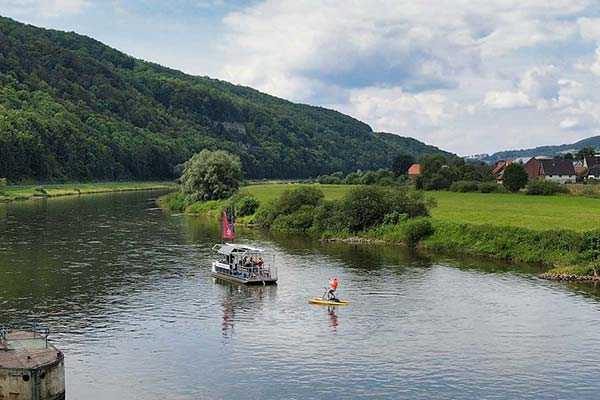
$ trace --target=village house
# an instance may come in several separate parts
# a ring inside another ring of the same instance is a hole
[[[592,180],[597,181],[595,180],[600,180],[600,164],[598,164],[593,166],[587,171],[587,175],[586,175],[588,180]]]
[[[421,174],[421,165],[417,163],[415,163],[410,166],[408,170],[408,176],[412,178],[415,178]]]
[[[530,180],[540,179],[562,183],[576,183],[576,175],[574,166],[572,161],[559,158],[552,158],[532,157],[524,166]]]
[[[527,163],[532,157],[521,157],[516,159],[508,160],[500,160],[496,161],[492,170],[492,174],[495,178],[498,184],[502,184],[504,172],[508,166],[514,163],[522,164],[523,165]]]
[[[494,165],[494,166],[491,173],[499,184],[501,184],[503,180],[504,170],[505,172],[506,167],[512,163],[514,161],[510,160],[498,160]]]

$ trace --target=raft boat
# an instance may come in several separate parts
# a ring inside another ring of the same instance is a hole
[[[277,280],[277,270],[274,264],[274,256],[268,257],[262,249],[255,248],[245,245],[227,243],[214,245],[213,249],[220,258],[212,263],[212,276],[225,280],[248,285],[257,284],[267,285],[268,284],[276,284]],[[267,263],[267,258],[270,258],[271,264]]]

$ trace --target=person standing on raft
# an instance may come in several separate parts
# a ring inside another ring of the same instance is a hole
[[[329,279],[329,288],[328,288],[324,297],[324,299],[326,295],[328,301],[334,301],[339,302],[335,294],[336,291],[339,283],[339,279],[336,277]]]

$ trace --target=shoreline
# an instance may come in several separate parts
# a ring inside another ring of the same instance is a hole
[[[509,226],[452,222],[430,218],[433,229],[433,233],[416,244],[415,248],[432,254],[441,254],[451,256],[473,256],[492,261],[504,262],[513,265],[538,266],[547,270],[536,276],[546,280],[591,282],[600,281],[600,276],[592,275],[595,259],[587,259],[580,257],[581,253],[596,249],[582,247],[582,242],[593,243],[584,239],[591,232],[579,232],[566,229],[560,230],[538,230]],[[338,242],[352,244],[389,244],[409,247],[402,239],[403,226],[399,225],[381,225],[368,231],[349,234],[342,232],[315,232],[314,238],[323,242]],[[197,202],[180,210],[189,215],[201,215],[211,218],[218,218],[224,201]],[[173,208],[167,195],[157,201],[160,207],[168,210]],[[252,227],[252,216],[243,217],[239,224]]]
[[[0,204],[7,204],[17,201],[38,200],[70,196],[76,196],[106,193],[170,189],[176,189],[175,183],[169,182],[98,182],[94,183],[45,184],[35,185],[11,186],[0,187]]]

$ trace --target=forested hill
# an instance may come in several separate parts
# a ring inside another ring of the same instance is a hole
[[[298,178],[333,172],[388,167],[393,157],[401,151],[418,155],[441,152],[413,139],[384,133],[374,133],[368,125],[335,111],[293,103],[244,87],[213,79],[192,76],[131,57],[85,36],[33,27],[0,17],[0,176],[15,181],[26,179],[48,180],[128,179],[171,178],[175,167],[203,148],[224,149],[240,155],[247,176],[251,178]]]
[[[596,149],[600,149],[600,136],[595,136],[586,138],[571,144],[553,145],[549,145],[526,149],[501,151],[490,155],[482,159],[488,162],[493,162],[504,159],[511,159],[520,157],[547,156],[553,156],[568,152],[575,153],[580,150],[587,147],[591,147]]]

